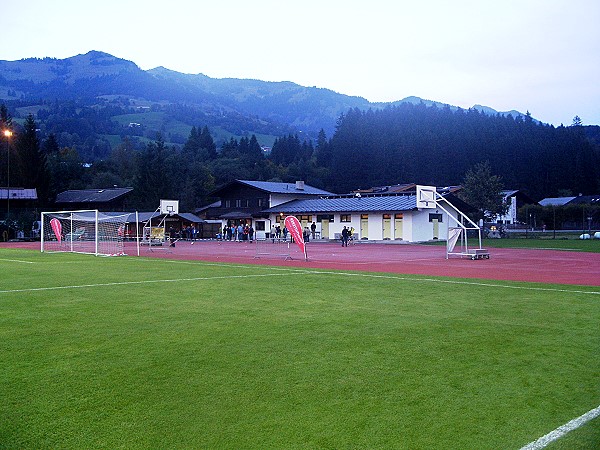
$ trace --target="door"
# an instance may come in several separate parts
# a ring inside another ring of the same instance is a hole
[[[361,214],[360,230],[360,234],[359,238],[362,239],[368,239],[368,214]]]
[[[329,220],[327,219],[323,219],[321,222],[321,238],[324,239],[328,239],[329,237]]]
[[[383,231],[382,235],[384,240],[390,240],[391,238],[391,215],[387,214],[383,214]]]
[[[439,223],[438,219],[434,219],[432,220],[433,226],[433,239],[439,239]]]
[[[396,214],[395,217],[394,231],[394,235],[396,240],[402,240],[403,238],[403,214]]]

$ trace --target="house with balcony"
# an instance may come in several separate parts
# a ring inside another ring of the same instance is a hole
[[[205,220],[212,221],[217,220],[221,222],[221,227],[243,224],[251,225],[254,229],[257,238],[265,238],[271,227],[279,225],[280,217],[263,212],[271,208],[295,200],[321,197],[334,195],[333,193],[311,186],[301,181],[291,183],[243,180],[235,180],[214,191],[209,195],[220,199],[220,200],[194,212]]]

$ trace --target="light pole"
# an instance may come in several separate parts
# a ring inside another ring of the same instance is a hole
[[[9,220],[10,212],[10,139],[13,134],[11,130],[5,129],[3,133],[6,139],[7,157],[7,224],[10,228]]]

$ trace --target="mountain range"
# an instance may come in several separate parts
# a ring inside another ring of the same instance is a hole
[[[63,59],[47,58],[29,58],[16,61],[0,60],[0,100],[25,112],[36,111],[35,106],[42,108],[50,102],[76,101],[97,107],[116,105],[127,107],[129,112],[167,112],[162,117],[163,121],[179,121],[179,134],[187,138],[184,128],[206,124],[222,131],[220,138],[225,141],[228,137],[256,134],[264,137],[267,141],[285,133],[305,133],[304,136],[313,137],[323,128],[328,136],[333,134],[337,120],[350,109],[379,109],[404,102],[456,108],[439,102],[410,97],[391,103],[372,103],[363,98],[341,94],[329,89],[302,86],[289,81],[275,82],[233,78],[215,79],[202,74],[184,74],[161,67],[143,71],[134,63],[100,51],[90,52]],[[123,126],[133,123],[160,130],[165,128],[165,124],[147,123],[139,117],[120,117]],[[477,105],[473,107],[490,115],[524,116],[518,111],[498,112],[488,107]]]

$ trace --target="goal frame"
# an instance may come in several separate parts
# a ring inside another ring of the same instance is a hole
[[[97,210],[83,210],[49,211],[41,213],[40,246],[41,252],[55,253],[64,252],[90,254],[97,256],[117,256],[124,255],[124,247],[125,227],[130,213],[106,214],[101,212]],[[111,226],[102,226],[107,224]]]

